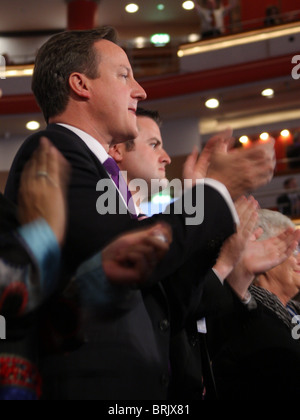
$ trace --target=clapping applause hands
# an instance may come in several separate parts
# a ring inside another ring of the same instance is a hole
[[[60,245],[62,245],[64,240],[67,220],[66,199],[66,194],[70,172],[70,165],[58,150],[52,144],[47,138],[42,137],[38,148],[36,149],[31,158],[26,164],[21,177],[19,196],[19,216],[21,224],[26,224],[32,222],[37,219],[43,218],[49,225],[52,229]]]
[[[108,279],[113,283],[123,285],[137,284],[145,281],[152,273],[157,264],[165,255],[168,251],[172,240],[172,232],[170,227],[164,223],[159,223],[150,228],[139,230],[131,233],[125,234],[115,240],[102,251],[102,267]]]
[[[273,176],[276,163],[274,146],[275,142],[272,138],[263,143],[258,143],[246,149],[241,148],[237,149],[232,148],[234,140],[232,137],[232,130],[228,129],[213,137],[208,141],[200,155],[196,147],[185,163],[183,174],[184,179],[191,179],[194,186],[197,179],[210,178],[217,180],[226,186],[233,200],[237,199],[243,195],[253,191],[271,181]]]
[[[214,268],[224,281],[225,277],[230,285],[241,298],[244,298],[247,293],[248,289],[256,275],[269,270],[279,265],[292,255],[300,240],[300,231],[292,228],[287,229],[275,237],[260,241],[258,240],[263,231],[257,227],[258,214],[257,216],[258,203],[251,197],[249,199],[242,197],[236,203],[236,207],[240,220],[240,224],[237,229],[237,233],[230,237],[223,246],[217,262]]]

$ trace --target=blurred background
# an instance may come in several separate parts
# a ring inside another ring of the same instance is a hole
[[[293,218],[297,223],[300,216],[300,0],[263,0],[257,1],[241,0],[231,1],[135,0],[64,0],[1,0],[0,7],[0,191],[4,188],[8,172],[14,156],[23,141],[30,133],[45,127],[45,123],[31,91],[31,80],[36,53],[41,45],[54,34],[69,29],[85,29],[106,24],[114,26],[118,32],[121,44],[129,56],[136,78],[147,92],[149,98],[142,105],[147,108],[158,110],[164,121],[162,131],[165,147],[172,159],[172,163],[168,170],[168,179],[181,178],[182,165],[195,144],[201,149],[210,136],[228,126],[233,128],[237,147],[249,147],[253,141],[266,141],[270,135],[275,138],[277,163],[275,177],[271,184],[254,193],[263,208],[278,209]],[[217,31],[207,35],[203,16],[209,17],[211,25],[219,24]],[[170,201],[167,193],[154,198],[155,204],[164,206]],[[221,17],[223,22],[214,22]]]

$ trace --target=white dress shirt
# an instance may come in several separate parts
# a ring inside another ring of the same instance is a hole
[[[97,158],[100,162],[102,165],[108,158],[112,158],[111,157],[106,151],[99,141],[98,141],[93,137],[87,133],[82,130],[75,127],[67,124],[59,123],[58,125],[62,126],[68,129],[73,132],[79,137],[80,137],[89,149]],[[120,192],[116,185],[116,187],[123,201],[127,208],[128,208],[127,204],[123,196]],[[136,214],[139,214],[139,211],[135,205]]]

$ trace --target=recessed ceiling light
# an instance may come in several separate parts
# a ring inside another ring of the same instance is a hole
[[[269,88],[266,89],[261,92],[261,95],[265,97],[269,97],[269,98],[274,96],[274,90]]]
[[[29,130],[34,131],[40,128],[40,123],[36,121],[31,121],[26,124],[26,128]]]
[[[195,5],[193,1],[185,1],[182,5],[182,7],[186,10],[190,10],[194,9]]]
[[[129,13],[135,13],[139,10],[139,6],[137,4],[131,3],[132,4],[128,4],[125,8],[125,10]]]
[[[192,42],[196,42],[200,40],[200,34],[195,33],[191,33],[188,37],[188,41],[192,43]]]
[[[146,46],[147,42],[147,38],[143,37],[138,37],[134,39],[134,43],[136,48],[144,48]]]
[[[285,129],[283,130],[282,130],[280,134],[281,134],[282,137],[289,137],[290,135],[290,131],[286,129]]]
[[[241,136],[239,140],[239,142],[245,145],[249,143],[249,139],[248,136],[244,135],[245,136]]]
[[[163,4],[159,4],[158,3],[157,8],[159,11],[163,11],[165,9],[165,5]]]
[[[206,107],[212,109],[218,108],[219,106],[219,102],[216,98],[212,98],[208,100],[207,100],[205,104]]]
[[[270,136],[269,137],[269,133],[265,132],[261,134],[260,137],[261,140],[266,141],[268,140]]]

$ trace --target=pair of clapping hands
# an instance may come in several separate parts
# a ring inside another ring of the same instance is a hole
[[[244,298],[255,275],[265,272],[282,263],[293,253],[300,240],[300,232],[295,229],[290,228],[275,237],[262,241],[257,241],[263,232],[256,228],[258,216],[257,211],[259,203],[252,197],[247,198],[243,195],[248,194],[271,181],[276,163],[274,146],[275,140],[271,138],[266,142],[258,142],[250,148],[238,149],[233,148],[234,141],[231,129],[227,129],[213,137],[206,144],[200,156],[196,147],[186,161],[183,174],[184,179],[192,179],[195,186],[197,179],[210,178],[217,180],[226,186],[235,204],[240,220],[240,224],[237,228],[237,233],[228,239],[223,246],[215,268],[222,280],[227,280],[241,298]]]
[[[289,230],[275,238],[259,243],[253,239],[258,234],[255,230],[255,221],[257,217],[257,204],[254,199],[239,198],[244,194],[269,182],[272,178],[275,166],[274,140],[246,149],[230,149],[232,142],[232,130],[228,130],[210,139],[199,157],[196,149],[188,158],[184,167],[184,179],[192,179],[195,184],[198,179],[209,177],[225,184],[235,202],[241,222],[236,235],[230,238],[225,245],[232,248],[231,254],[236,256],[230,263],[226,262],[228,274],[232,265],[240,261],[242,256],[237,250],[245,249],[248,242],[247,253],[257,253],[255,260],[257,265],[266,261],[259,247],[264,247],[264,252],[268,253],[269,269],[283,261],[294,251],[300,239],[297,231]],[[39,218],[45,219],[53,230],[60,245],[63,244],[67,220],[66,192],[70,173],[70,167],[67,161],[48,139],[42,138],[39,147],[25,167],[22,175],[19,196],[19,204],[20,220],[23,225]],[[147,278],[152,272],[156,265],[168,252],[172,239],[171,229],[167,224],[159,223],[150,228],[139,230],[128,234],[124,234],[102,250],[102,265],[107,276],[113,283],[137,283]],[[248,267],[251,272],[266,271],[266,267]],[[252,245],[248,245],[252,238]]]

